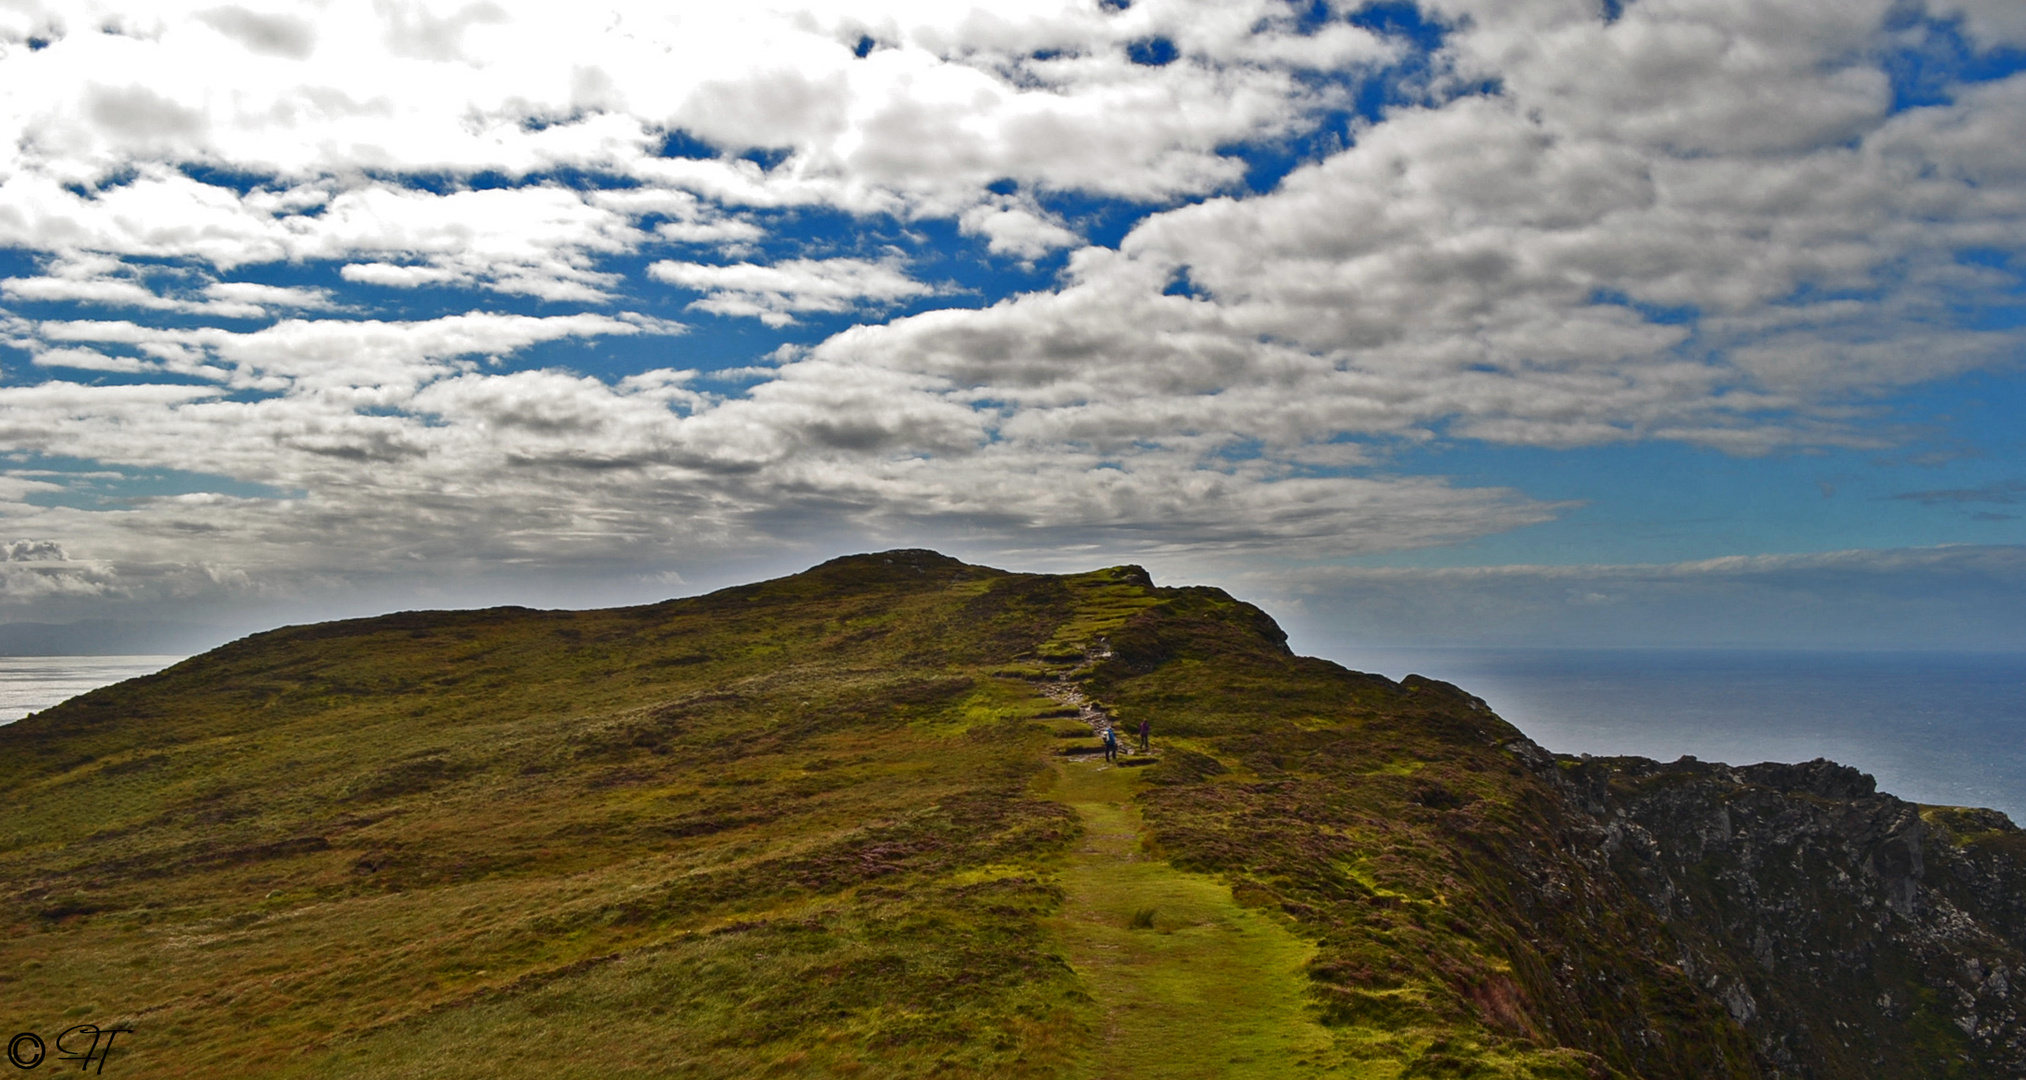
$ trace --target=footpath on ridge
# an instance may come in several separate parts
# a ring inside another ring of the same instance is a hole
[[[1337,1075],[1332,1035],[1309,1014],[1304,968],[1315,948],[1265,912],[1241,907],[1226,884],[1206,874],[1184,872],[1142,848],[1143,819],[1133,797],[1145,781],[1141,769],[1120,766],[1150,764],[1163,736],[1156,723],[1154,753],[1141,755],[1129,725],[1117,731],[1121,765],[1106,763],[1097,751],[1053,756],[1048,795],[1075,810],[1084,828],[1059,877],[1065,900],[1050,929],[1091,994],[1098,1049],[1078,1080],[1279,1080]],[[1041,680],[1040,693],[1066,707],[1099,738],[1115,725],[1109,712],[1086,694],[1080,680],[1113,654],[1106,636],[1148,603],[1129,573],[1111,572],[1083,583],[1086,610],[1040,651],[1063,665]]]
[[[1055,761],[1052,796],[1076,810],[1086,830],[1060,876],[1066,899],[1053,927],[1072,965],[1090,987],[1099,1047],[1089,1080],[1321,1077],[1328,1074],[1332,1037],[1307,1014],[1302,969],[1314,949],[1265,913],[1240,907],[1227,886],[1207,875],[1184,872],[1141,850],[1142,817],[1132,800],[1139,772],[1089,760]]]

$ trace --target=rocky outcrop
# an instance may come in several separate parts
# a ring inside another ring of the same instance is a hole
[[[1510,748],[1565,793],[1575,848],[1655,911],[1672,934],[1683,974],[1722,1005],[1750,1036],[1766,1075],[1781,1078],[2026,1076],[2026,836],[1997,811],[1924,807],[1876,791],[1872,777],[1826,760],[1735,767],[1687,758],[1667,764],[1636,758],[1554,758],[1527,742]]]

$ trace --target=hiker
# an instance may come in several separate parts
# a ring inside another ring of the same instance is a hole
[[[1117,758],[1118,743],[1115,728],[1106,727],[1103,737],[1105,758],[1107,762],[1115,762]]]
[[[1139,748],[1141,752],[1149,751],[1150,721],[1144,717],[1139,724],[1138,732]]]

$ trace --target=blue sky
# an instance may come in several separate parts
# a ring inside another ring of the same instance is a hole
[[[0,620],[181,619],[239,628],[428,604],[594,605],[646,600],[794,569],[846,551],[915,544],[1018,569],[1144,562],[1163,580],[1213,582],[1267,603],[1315,647],[1490,643],[2026,648],[2026,148],[2026,17],[2014,0],[1747,5],[1687,0],[1384,3],[1034,0],[1022,3],[785,3],[718,12],[680,6],[384,3],[17,6],[0,15],[0,455]]]

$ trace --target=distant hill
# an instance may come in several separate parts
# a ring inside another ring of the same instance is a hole
[[[1397,682],[1292,654],[1269,616],[1212,588],[1158,588],[1135,566],[1062,576],[1003,573],[918,550],[842,558],[787,578],[644,607],[585,612],[415,612],[261,633],[0,729],[0,1027],[49,1039],[77,1024],[125,1028],[102,1075],[297,1077],[2000,1077],[2026,1072],[2026,1038],[2010,990],[2026,970],[2026,836],[1995,812],[1916,806],[1875,792],[1868,777],[1829,762],[1748,767],[1550,756],[1457,687],[1412,676]],[[1119,764],[1106,763],[1095,734],[1110,725],[1126,735]]]
[[[72,623],[17,622],[0,624],[0,656],[127,655],[186,655],[212,648],[232,635],[219,627],[189,622],[89,620]]]

